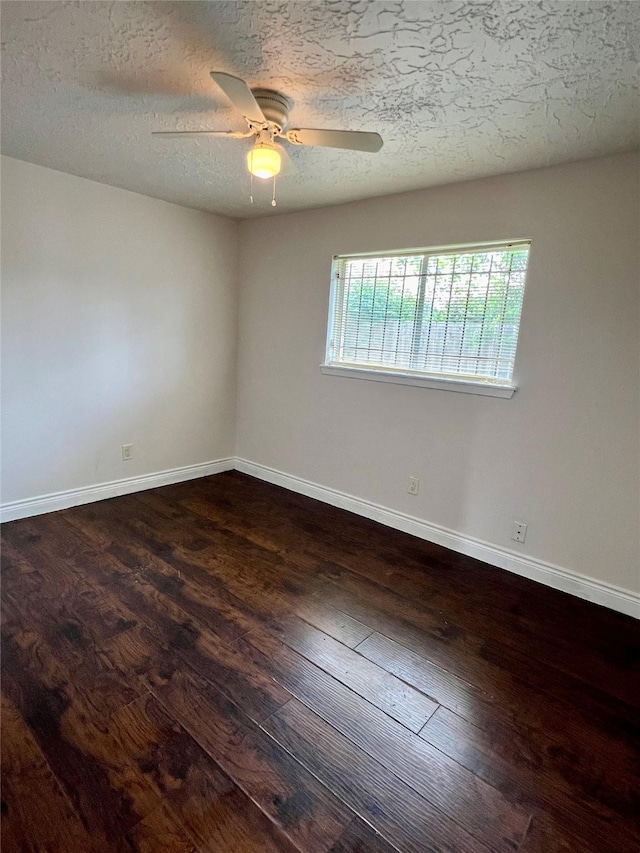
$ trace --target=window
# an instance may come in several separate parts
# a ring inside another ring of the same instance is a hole
[[[494,245],[413,251],[375,256],[337,256],[334,260],[326,361],[322,372],[348,374],[383,380],[445,387],[510,397],[514,390],[512,381],[530,241],[519,241]]]

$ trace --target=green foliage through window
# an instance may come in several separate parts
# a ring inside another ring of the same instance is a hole
[[[529,244],[521,243],[484,249],[463,249],[441,253],[419,253],[407,255],[337,259],[333,314],[334,320],[330,335],[329,360],[334,363],[401,369],[422,373],[478,377],[495,380],[511,380],[523,299]]]

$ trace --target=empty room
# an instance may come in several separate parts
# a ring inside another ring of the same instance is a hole
[[[1,847],[5,853],[637,853],[640,847],[640,3],[628,2],[510,2],[324,0],[184,2],[2,2],[1,179],[2,370],[1,573]]]

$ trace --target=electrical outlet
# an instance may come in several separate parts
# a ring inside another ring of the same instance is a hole
[[[407,490],[409,494],[413,495],[417,495],[419,491],[419,479],[413,476],[409,476],[408,481],[408,486]]]
[[[122,460],[127,461],[133,458],[133,444],[122,445]]]
[[[522,543],[525,542],[527,527],[526,523],[514,521],[512,531],[512,540]]]

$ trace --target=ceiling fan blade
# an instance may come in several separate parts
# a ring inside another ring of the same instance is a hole
[[[246,132],[232,131],[198,130],[196,131],[176,131],[152,132],[152,135],[167,137],[181,137],[185,138],[210,137],[231,138],[236,139],[245,138],[254,134],[250,131]]]
[[[296,173],[297,169],[294,163],[286,149],[285,146],[277,142],[274,142],[274,146],[279,152],[281,156],[281,171],[280,173],[283,178]]]
[[[253,122],[263,124],[266,120],[262,111],[249,87],[245,81],[241,79],[223,72],[211,71],[210,75],[227,96],[235,108],[246,118]]]
[[[378,152],[384,144],[380,134],[369,132],[345,131],[341,130],[303,129],[290,129],[284,135],[287,140],[296,145],[322,146],[371,152]]]

